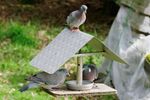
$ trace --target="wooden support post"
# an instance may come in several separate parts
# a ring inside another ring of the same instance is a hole
[[[66,96],[65,95],[64,100],[68,100],[68,96]]]
[[[78,57],[77,58],[77,85],[82,85],[82,70],[83,64],[83,60],[82,56]]]

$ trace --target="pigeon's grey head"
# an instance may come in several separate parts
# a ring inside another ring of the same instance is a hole
[[[63,68],[61,69],[60,69],[57,71],[63,73],[67,76],[69,76],[70,75],[67,69]]]
[[[80,11],[85,12],[85,14],[88,8],[86,5],[82,5],[80,8]]]

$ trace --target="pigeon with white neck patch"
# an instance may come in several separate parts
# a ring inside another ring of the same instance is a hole
[[[79,26],[83,24],[84,23],[86,19],[86,15],[87,9],[88,9],[86,5],[82,5],[79,10],[78,10],[71,12],[67,18],[66,23],[67,21],[67,25],[68,25],[70,30],[73,31],[79,31]]]
[[[93,64],[84,64],[83,67],[83,80],[88,80],[92,82],[98,77],[98,71],[95,65]]]

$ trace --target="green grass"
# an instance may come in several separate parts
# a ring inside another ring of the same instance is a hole
[[[31,89],[23,93],[21,93],[18,91],[21,86],[26,83],[25,78],[39,71],[39,70],[29,65],[30,60],[40,51],[42,47],[49,43],[63,28],[64,27],[57,27],[53,26],[49,27],[44,27],[44,28],[38,24],[39,23],[34,24],[30,22],[26,23],[22,23],[14,21],[11,21],[7,22],[1,22],[0,25],[0,100],[50,100],[54,99],[53,97],[44,92],[39,88],[33,89]],[[102,60],[101,61],[102,57],[100,56],[93,56],[95,57],[84,58],[85,63],[95,63],[96,65],[100,64]],[[83,48],[83,51],[91,51],[91,49],[93,49],[88,46],[87,46]],[[46,32],[47,33],[43,34],[38,33],[42,30],[45,30]],[[105,100],[115,100],[108,96]],[[97,32],[92,33],[91,31],[90,33],[95,35],[96,33]],[[75,63],[75,61],[73,61],[69,63]]]
[[[0,100],[42,100],[40,99],[48,100],[52,98],[53,97],[49,96],[44,92],[39,89],[32,89],[28,92],[21,93],[17,90],[25,83],[26,83],[24,79],[29,75],[30,75],[38,71],[39,70],[35,68],[30,66],[29,63],[29,62],[32,58],[39,50],[38,46],[41,45],[41,41],[36,35],[39,30],[37,26],[30,23],[24,24],[18,22],[14,22],[10,21],[11,22],[4,23],[0,23],[0,68]]]

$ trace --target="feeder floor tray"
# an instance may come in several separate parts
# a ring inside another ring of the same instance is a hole
[[[87,96],[91,95],[90,96],[105,95],[116,95],[117,93],[118,92],[114,89],[104,84],[98,83],[94,83],[94,87],[93,85],[92,89],[87,90],[83,91],[79,91],[75,90],[77,91],[68,90],[67,87],[63,87],[58,89],[51,89],[53,90],[44,89],[44,91],[45,91],[51,95],[56,96],[54,97],[65,96],[84,96],[82,95]]]

